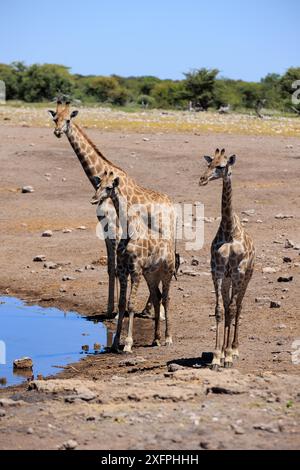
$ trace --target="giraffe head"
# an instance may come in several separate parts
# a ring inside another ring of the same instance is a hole
[[[71,112],[70,107],[70,101],[62,98],[57,98],[57,104],[56,111],[50,109],[48,112],[55,124],[55,128],[54,132],[55,136],[59,138],[68,131],[70,125],[71,119],[75,118],[78,113],[78,109]]]
[[[113,201],[117,196],[117,189],[119,185],[120,181],[119,176],[116,176],[113,171],[105,171],[102,175],[98,176],[94,176],[94,180],[96,188],[95,194],[91,201],[91,204],[102,204],[106,199],[111,198]]]
[[[225,153],[224,147],[222,150],[216,149],[214,157],[208,156],[203,156],[209,166],[204,173],[200,178],[199,183],[200,186],[205,186],[209,181],[217,179],[222,178],[223,180],[227,178],[231,175],[231,167],[235,164],[236,156],[232,154],[229,158]]]

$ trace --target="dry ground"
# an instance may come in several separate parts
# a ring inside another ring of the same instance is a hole
[[[241,328],[241,358],[234,371],[211,372],[207,369],[195,369],[203,352],[211,352],[214,339],[214,296],[209,271],[209,245],[218,225],[217,220],[205,224],[205,245],[199,252],[186,252],[183,242],[178,243],[183,260],[182,270],[196,270],[197,276],[180,275],[171,288],[174,343],[172,348],[150,348],[154,327],[151,320],[136,318],[134,354],[127,361],[123,356],[108,354],[88,358],[60,376],[61,380],[76,379],[85,388],[83,395],[77,382],[70,391],[64,381],[55,394],[38,386],[29,392],[25,385],[0,391],[0,398],[9,397],[27,402],[18,406],[0,405],[0,448],[55,448],[70,438],[76,439],[79,448],[280,448],[300,448],[299,409],[299,365],[293,364],[291,358],[293,340],[300,339],[299,308],[300,294],[300,251],[284,246],[287,238],[300,245],[299,216],[300,140],[295,137],[226,134],[218,133],[133,133],[124,131],[88,130],[89,134],[108,158],[124,168],[143,185],[166,192],[178,202],[204,202],[206,218],[220,216],[221,184],[216,181],[201,189],[198,185],[199,176],[204,167],[202,155],[212,153],[217,146],[224,147],[238,156],[233,178],[235,210],[248,221],[247,228],[254,238],[257,249],[256,270],[245,299]],[[105,255],[104,245],[96,237],[95,207],[89,204],[93,191],[66,139],[57,140],[47,128],[13,126],[9,120],[0,127],[0,217],[1,242],[0,249],[0,292],[47,305],[53,305],[91,315],[104,313],[107,294],[106,267],[100,265],[94,270],[75,271]],[[56,270],[44,269],[42,263],[33,263],[33,257],[43,253],[49,261],[68,263]],[[282,303],[279,309],[271,309],[268,303],[254,302],[262,296]],[[22,195],[20,187],[31,184],[36,192]],[[144,285],[139,292],[139,308],[145,302],[146,290]],[[277,283],[277,277],[293,275],[293,282]],[[171,363],[177,363],[185,369],[167,372]],[[276,267],[276,273],[264,274],[263,267]],[[40,237],[46,229],[54,231],[51,238]],[[294,216],[288,219],[275,219],[278,213]],[[76,280],[63,282],[63,275],[73,276]],[[199,262],[199,266],[190,266],[193,255]],[[254,216],[240,213],[254,208]],[[72,233],[62,233],[63,228],[73,228]],[[283,263],[283,256],[291,257],[291,262]],[[76,228],[85,225],[86,231]],[[106,322],[113,329],[114,322]],[[93,399],[88,395],[94,389]]]

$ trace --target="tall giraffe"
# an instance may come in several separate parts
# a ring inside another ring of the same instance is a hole
[[[238,358],[238,339],[239,321],[243,299],[254,269],[255,253],[253,241],[244,229],[237,215],[233,212],[232,203],[232,192],[231,169],[237,159],[235,155],[227,157],[224,150],[216,149],[214,157],[205,156],[208,167],[199,182],[199,186],[204,186],[210,181],[221,178],[223,182],[222,201],[222,215],[219,228],[211,246],[211,268],[216,297],[215,315],[216,319],[216,341],[212,364],[212,369],[218,369],[224,360],[224,367],[232,367],[234,358]],[[221,300],[222,298],[225,314],[223,345],[221,349],[221,324],[223,317]],[[234,336],[232,324],[234,319]]]
[[[94,176],[106,170],[110,170],[117,167],[107,159],[78,125],[73,122],[78,113],[77,109],[71,112],[70,107],[70,102],[64,98],[57,98],[56,111],[50,110],[48,111],[55,124],[54,135],[60,139],[65,133],[87,176],[95,189]],[[115,274],[116,252],[116,240],[115,211],[113,206],[110,201],[106,201],[103,207],[103,214],[100,221],[105,235],[105,241],[107,253],[108,265],[109,286],[107,312],[108,316],[114,316],[114,310]]]
[[[122,236],[119,242],[117,252],[117,274],[120,284],[119,315],[117,329],[112,349],[118,351],[123,319],[127,303],[126,299],[128,275],[131,279],[131,290],[128,305],[129,321],[128,334],[125,341],[124,352],[131,352],[133,341],[133,323],[137,290],[143,275],[147,283],[155,311],[155,335],[153,344],[160,346],[160,301],[161,299],[165,313],[165,340],[167,345],[172,344],[168,312],[170,283],[176,269],[175,244],[175,220],[176,216],[173,204],[166,195],[145,189],[138,185],[125,173],[116,169],[112,171],[106,171],[95,178],[97,189],[91,203],[101,205],[108,199],[112,199],[122,230]],[[162,282],[162,294],[158,287]]]

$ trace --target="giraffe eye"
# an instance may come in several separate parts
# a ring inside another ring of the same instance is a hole
[[[216,169],[220,171],[221,171],[225,168],[222,166],[216,166]]]

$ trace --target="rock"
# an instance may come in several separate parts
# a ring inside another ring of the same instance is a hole
[[[280,214],[275,215],[275,219],[291,219],[295,216],[291,215],[288,215],[280,213]]]
[[[77,268],[76,267],[75,272],[79,272],[82,273],[84,271],[83,268]]]
[[[146,361],[143,357],[139,356],[135,357],[137,358],[130,358],[123,360],[119,362],[119,366],[133,366],[146,362]]]
[[[64,288],[62,286],[59,290],[59,292],[64,293],[68,291]]]
[[[77,230],[86,230],[87,229],[86,226],[85,226],[81,225],[83,226],[79,226],[78,225]]]
[[[1,398],[0,401],[0,407],[14,407],[23,405],[26,403],[22,400],[20,400],[16,401],[8,398]]]
[[[43,266],[45,267],[43,268],[50,269],[56,269],[58,268],[58,264],[50,261],[46,262],[45,262]]]
[[[27,429],[27,434],[31,434],[30,435],[34,434],[34,430],[30,427]]]
[[[168,371],[171,372],[175,372],[179,370],[184,369],[184,367],[180,365],[175,363],[172,363],[168,365]]]
[[[286,239],[284,246],[284,248],[293,248],[295,244],[292,240]]]
[[[237,435],[241,435],[245,434],[245,430],[240,426],[235,424],[231,424],[231,427],[235,434]]]
[[[245,210],[241,212],[243,214],[247,216],[253,216],[255,214],[255,210],[253,209],[248,209],[250,210]]]
[[[32,369],[33,367],[33,362],[31,358],[29,357],[25,357],[18,359],[14,360],[13,365],[14,368],[19,369]]]
[[[256,297],[254,301],[260,305],[265,305],[270,304],[271,300],[269,297]]]
[[[278,325],[277,328],[280,329],[285,329],[288,327],[284,324],[282,323]]]
[[[5,410],[0,409],[0,418],[6,416],[6,414]]]
[[[273,426],[266,424],[258,424],[253,426],[253,428],[256,430],[260,430],[265,431],[271,433],[278,433],[278,428],[276,428]]]
[[[291,282],[293,280],[293,276],[281,276],[276,280],[279,282]]]
[[[264,222],[260,219],[257,219],[256,222],[257,223],[261,224],[262,223]]]
[[[85,270],[95,270],[95,266],[91,265],[86,265],[85,268]]]
[[[267,274],[276,273],[277,271],[277,269],[272,267],[264,267],[262,270],[263,273]]]
[[[292,259],[290,257],[284,256],[283,258],[283,262],[288,263],[292,262]]]
[[[249,219],[245,218],[243,218],[242,221],[242,223],[248,223],[249,221]]]
[[[66,275],[65,275],[62,277],[62,281],[71,281],[77,279],[74,277],[70,276]]]
[[[270,304],[270,308],[279,308],[281,307],[281,303],[278,301],[271,301]]]
[[[31,186],[23,186],[21,190],[22,193],[33,193],[35,191],[33,187]]]
[[[199,260],[197,258],[193,258],[195,259],[192,259],[191,264],[193,266],[198,266],[199,264]]]
[[[33,260],[35,262],[42,262],[46,260],[46,256],[44,255],[38,255],[34,257]]]
[[[144,136],[143,141],[147,142],[151,140],[150,139],[145,137]]]
[[[53,232],[51,230],[47,230],[42,233],[42,237],[51,237],[53,236]]]
[[[55,394],[68,392],[72,392],[73,395],[81,396],[85,396],[86,401],[88,396],[90,401],[98,396],[98,394],[95,390],[95,386],[94,382],[87,380],[83,381],[78,379],[51,379],[47,380],[35,380],[30,382],[28,388],[30,390],[37,390],[38,392]]]
[[[77,441],[73,440],[74,439],[71,439],[67,441],[62,444],[61,449],[70,450],[74,450],[77,446],[78,448],[78,444]]]
[[[72,229],[66,228],[65,227],[62,231],[62,233],[71,233],[72,231]]]

